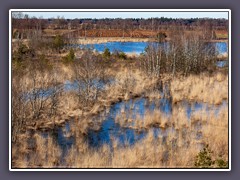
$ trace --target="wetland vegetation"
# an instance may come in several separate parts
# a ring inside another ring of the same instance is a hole
[[[11,160],[13,168],[228,168],[229,147],[228,90],[228,59],[227,20],[202,19],[189,21],[190,25],[179,24],[170,19],[168,23],[162,24],[165,19],[152,19],[150,29],[147,20],[138,26],[130,23],[135,21],[121,19],[120,23],[125,22],[124,28],[115,27],[115,19],[95,22],[83,20],[78,24],[73,20],[53,19],[47,23],[45,19],[30,18],[19,13],[15,13],[12,18],[12,57],[11,61],[12,81],[11,101],[12,105],[11,132],[12,141],[11,148]]]

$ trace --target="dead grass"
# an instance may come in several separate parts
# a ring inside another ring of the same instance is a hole
[[[190,168],[194,167],[195,157],[200,152],[202,145],[207,144],[213,152],[212,157],[214,159],[222,158],[224,161],[228,161],[228,108],[223,106],[217,115],[214,109],[210,110],[202,109],[204,110],[194,112],[188,120],[185,109],[180,107],[173,109],[173,116],[164,119],[162,115],[159,111],[150,112],[146,112],[139,127],[146,127],[147,134],[146,137],[131,146],[127,143],[121,145],[117,139],[111,137],[112,145],[112,149],[106,144],[101,147],[96,149],[90,148],[84,138],[81,127],[88,126],[90,120],[84,119],[75,119],[70,128],[74,130],[72,135],[76,137],[76,143],[68,152],[64,160],[66,164],[61,164],[61,151],[58,146],[54,143],[52,138],[43,138],[43,136],[36,134],[32,137],[35,141],[34,149],[30,150],[26,140],[30,137],[26,134],[22,135],[24,141],[21,141],[18,148],[14,146],[13,151],[13,157],[14,167],[57,167],[80,168],[166,168]],[[157,136],[151,128],[153,124],[160,126],[165,124],[165,128],[161,128],[161,132]],[[202,138],[197,139],[195,134],[202,133]],[[122,110],[121,114],[125,114],[125,110]],[[138,122],[138,119],[132,121]],[[198,131],[196,128],[198,126]]]
[[[227,31],[223,31],[219,30],[220,31],[216,31],[216,35],[218,39],[227,39],[228,37],[228,32]]]
[[[130,70],[126,68],[116,73],[115,78],[115,83],[106,87],[106,94],[108,96],[104,98],[109,99],[122,99],[127,100],[133,97],[142,95],[145,91],[152,88],[156,84],[157,80],[156,78],[148,77],[143,73],[137,70]]]
[[[184,99],[195,101],[204,102],[217,105],[222,103],[223,100],[227,100],[228,98],[228,76],[220,73],[218,73],[211,76],[207,76],[206,74],[202,74],[198,76],[190,75],[189,77],[183,78],[177,78],[172,80],[171,83],[171,89],[170,87],[172,97],[173,99],[173,103],[176,103]]]
[[[159,127],[163,129],[165,129],[170,126],[169,118],[163,113],[158,110],[154,110],[153,112],[151,111],[146,111],[142,118],[139,116],[138,115],[135,121],[134,119],[134,123],[133,128],[136,129],[147,129],[151,127]]]
[[[26,134],[20,135],[26,137],[19,142],[18,141],[18,146],[14,146],[12,147],[13,153],[12,155],[13,167],[20,168],[52,168],[57,166],[60,164],[61,150],[54,142],[52,137],[48,136],[49,137],[45,138],[39,134],[35,133],[31,138],[29,135],[30,134]]]
[[[205,125],[202,131],[203,135],[203,141],[204,143],[209,145],[210,148],[213,152],[213,156],[216,160],[216,158],[221,158],[225,161],[228,161],[228,107],[224,108],[219,112],[218,116],[213,116],[209,118],[209,122]]]
[[[186,109],[183,107],[175,107],[174,109],[173,107],[172,113],[171,120],[176,130],[179,130],[183,128],[189,128],[190,126],[190,122],[188,118],[186,113]]]
[[[51,29],[44,29],[43,32],[45,36],[50,36],[63,35],[63,34],[72,32],[75,30],[63,29],[55,29],[57,30]]]
[[[149,98],[150,101],[153,101],[157,99],[161,99],[162,98],[160,93],[159,90],[153,90],[149,91],[145,93],[145,97]]]
[[[12,166],[18,168],[27,168],[28,166],[27,155],[30,151],[29,150],[27,141],[29,138],[29,134],[20,134],[19,137],[21,140],[22,141],[15,143],[17,144],[12,144]]]
[[[161,98],[159,92],[153,90],[159,79],[149,77],[139,71],[126,68],[114,73],[115,81],[113,84],[109,84],[99,98],[97,103],[90,107],[85,111],[78,106],[76,102],[76,98],[73,92],[62,93],[60,104],[61,114],[53,120],[45,121],[44,126],[49,126],[55,124],[61,125],[67,119],[72,119],[71,128],[71,132],[66,136],[72,136],[76,137],[76,143],[68,152],[65,158],[66,165],[61,164],[61,150],[51,137],[45,138],[38,134],[31,137],[27,134],[20,135],[23,140],[14,145],[12,150],[14,167],[54,167],[87,168],[91,167],[104,168],[111,167],[121,168],[140,167],[144,168],[157,167],[163,168],[176,167],[194,167],[194,161],[197,154],[200,150],[200,144],[208,144],[213,152],[213,159],[221,157],[226,161],[228,160],[228,108],[222,109],[217,117],[213,111],[206,112],[206,109],[193,113],[190,120],[189,120],[183,107],[173,108],[171,117],[166,116],[158,110],[151,111],[146,111],[143,117],[137,115],[136,119],[127,118],[127,113],[123,107],[121,113],[117,116],[116,120],[121,126],[136,129],[144,130],[149,132],[145,138],[131,146],[127,144],[120,146],[118,141],[112,137],[113,150],[107,144],[98,149],[91,149],[84,140],[90,127],[99,130],[101,121],[94,121],[94,117],[99,114],[106,108],[117,102],[144,95],[151,101]],[[211,104],[218,105],[228,98],[228,76],[218,73],[208,77],[205,73],[198,76],[191,76],[184,78],[177,78],[172,80],[170,88],[173,101],[173,104],[185,99],[193,101],[205,102]],[[66,68],[61,76],[58,77],[60,82],[64,82],[65,78],[71,77],[71,70]],[[163,133],[155,137],[152,127],[160,128]],[[29,77],[25,79],[27,88],[31,86]],[[33,138],[34,144],[30,149],[28,140]],[[196,133],[202,133],[202,139],[196,139]],[[196,130],[195,125],[201,123],[201,128]],[[47,75],[43,77],[47,80],[50,77]]]
[[[90,37],[86,38],[86,39],[84,38],[78,39],[78,43],[83,44],[95,44],[99,43],[116,42],[147,42],[151,40],[152,39],[146,38],[136,38],[124,37],[126,38],[118,37],[105,37],[99,38],[93,37],[95,38],[88,38]]]
[[[118,147],[115,145],[111,152],[108,145],[103,145],[100,149],[96,150],[91,149],[87,148],[89,151],[81,151],[81,153],[77,150],[73,148],[69,151],[69,155],[67,155],[68,167],[75,168],[73,167],[96,168],[134,168],[152,168],[187,167],[193,167],[194,159],[195,156],[198,152],[198,150],[194,144],[192,144],[188,147],[181,147],[182,149],[176,151],[173,147],[172,141],[177,138],[174,136],[167,137],[168,143],[162,144],[163,137],[159,137],[159,138],[155,140],[153,131],[150,131],[146,137],[141,141],[132,146]],[[118,144],[114,138],[113,143]]]

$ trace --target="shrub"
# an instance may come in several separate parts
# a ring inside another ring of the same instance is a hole
[[[202,149],[204,150],[202,150],[197,154],[195,162],[195,166],[201,168],[211,168],[215,167],[220,168],[227,168],[228,166],[228,161],[224,161],[221,157],[215,160],[212,159],[212,153],[214,153],[210,150],[209,145],[207,145]]]
[[[32,49],[27,47],[25,44],[21,43],[20,43],[18,48],[17,50],[13,52],[13,62],[18,65],[22,65],[22,62],[27,59],[30,58],[34,57],[35,55],[35,51]]]
[[[220,168],[228,168],[228,162],[223,160],[224,159],[219,158],[221,159],[217,159],[216,162],[217,166]]]
[[[165,32],[160,32],[157,34],[157,38],[158,42],[162,42],[166,40],[165,39],[167,36]]]
[[[109,58],[111,55],[109,48],[105,48],[103,54],[104,59],[105,58]]]
[[[64,41],[62,36],[58,35],[54,38],[53,42],[53,46],[60,54],[60,50],[64,47]]]
[[[212,151],[210,150],[208,145],[207,145],[203,148],[204,149],[200,151],[196,157],[195,164],[196,167],[203,168],[209,168],[215,163],[212,159],[211,157]]]
[[[43,68],[43,69],[47,68],[45,69],[52,70],[53,66],[50,62],[46,57],[44,54],[40,54],[38,57],[39,61],[39,66]]]
[[[123,60],[127,59],[127,55],[123,52],[120,52],[118,55],[118,57],[121,59],[125,59]]]
[[[126,53],[125,53],[121,51],[115,50],[112,54],[115,58],[116,59],[122,59],[126,60],[127,58],[127,57]]]
[[[64,63],[72,63],[73,62],[75,58],[75,54],[73,49],[71,48],[68,54],[64,57],[63,58]]]

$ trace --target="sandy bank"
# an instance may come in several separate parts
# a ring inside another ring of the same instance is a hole
[[[100,43],[113,42],[117,42],[115,41],[120,42],[145,42],[154,41],[154,39],[148,38],[133,38],[127,37],[123,38],[119,37],[104,37],[102,38],[79,38],[77,41],[77,43],[84,44],[93,44]]]

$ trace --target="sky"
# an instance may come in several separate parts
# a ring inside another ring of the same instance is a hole
[[[58,16],[63,17],[66,19],[85,18],[90,18],[94,19],[94,18],[98,19],[103,18],[153,18],[157,17],[178,18],[223,18],[228,19],[228,12],[177,12],[45,12],[29,12],[23,11],[24,14],[27,14],[31,17],[36,16],[34,17],[40,18],[38,17],[49,18],[57,18]]]

